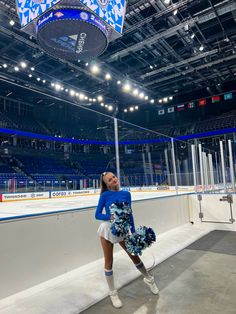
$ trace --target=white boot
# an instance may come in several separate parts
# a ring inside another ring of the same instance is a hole
[[[118,290],[113,290],[115,291],[110,291],[109,294],[112,304],[115,308],[121,308],[123,305],[120,299],[119,298],[117,291]]]
[[[150,280],[149,278],[145,278],[143,279],[145,284],[147,284],[149,287],[152,293],[156,295],[159,294],[159,290],[156,284],[153,276],[150,276]]]

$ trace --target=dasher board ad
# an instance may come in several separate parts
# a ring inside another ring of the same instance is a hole
[[[51,8],[57,4],[70,6],[83,4],[93,11],[97,15],[101,18],[108,24],[117,32],[120,34],[122,34],[125,13],[126,7],[126,0],[82,0],[78,1],[66,0],[16,0],[17,8],[20,21],[22,27],[24,28],[38,17]]]

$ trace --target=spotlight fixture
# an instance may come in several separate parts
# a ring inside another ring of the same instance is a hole
[[[74,90],[70,90],[70,96],[74,97],[73,96],[75,95],[75,91]]]
[[[159,99],[159,103],[162,103],[164,101],[161,99]]]
[[[121,83],[121,81],[119,79],[117,82],[117,85],[120,85]]]
[[[155,102],[154,99],[151,99],[150,102],[152,104]]]
[[[14,69],[17,73],[19,71],[19,67],[15,66]]]
[[[172,0],[164,0],[164,2],[166,5],[170,4],[170,1]]]
[[[125,83],[127,84],[123,85],[123,89],[125,92],[129,92],[131,89],[131,85],[129,83]]]
[[[134,89],[133,91],[133,95],[136,96],[137,96],[139,92],[138,89]]]
[[[169,96],[169,100],[173,100],[173,96]]]
[[[138,110],[140,108],[137,106],[135,106],[135,110]]]
[[[103,98],[100,94],[97,98],[97,99],[99,102],[103,101]]]
[[[93,74],[98,74],[100,72],[100,68],[95,64],[93,66],[92,64],[91,71]]]
[[[195,36],[194,32],[191,36],[191,38],[192,40]]]
[[[20,61],[20,65],[24,70],[27,66],[26,62],[22,61],[21,63]]]
[[[106,81],[107,80],[111,80],[112,77],[111,76],[108,72],[105,76]]]
[[[3,68],[7,68],[8,66],[5,62],[3,65]]]
[[[132,113],[134,111],[134,107],[130,107],[129,109]]]
[[[145,95],[144,94],[142,91],[139,95],[139,98],[142,99],[143,99]]]
[[[104,107],[104,103],[103,102],[100,104],[103,108]]]
[[[32,78],[32,74],[29,74],[28,77],[31,78]]]
[[[124,112],[127,112],[127,109],[124,109]]]
[[[14,20],[10,20],[9,23],[12,27],[13,26],[15,25],[15,21]]]
[[[145,100],[149,100],[147,99],[150,97],[146,96],[144,98]]]
[[[166,102],[164,103],[168,102],[168,97],[164,97],[163,100],[163,102]]]
[[[202,44],[199,48],[200,51],[203,51],[204,50],[204,46]]]
[[[178,9],[177,9],[175,10],[174,10],[173,14],[174,16],[177,15],[178,11]]]
[[[42,82],[45,84],[46,82],[45,78]]]
[[[36,69],[33,67],[30,68],[32,72],[33,71]]]
[[[111,105],[109,105],[108,108],[109,111],[112,111],[113,110],[113,106]]]

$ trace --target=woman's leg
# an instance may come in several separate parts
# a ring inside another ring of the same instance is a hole
[[[115,288],[114,281],[112,266],[113,266],[113,244],[107,240],[102,237],[100,237],[104,255],[105,263],[105,275],[107,283],[109,288],[109,292],[110,298],[112,303],[115,308],[120,308],[122,307],[122,303],[119,298],[119,297]]]
[[[143,263],[139,257],[140,256],[135,256],[130,254],[127,250],[124,241],[122,241],[118,244],[124,249],[135,265],[138,270],[143,274],[144,278],[144,282],[148,285],[150,289],[153,294],[158,294],[159,292],[159,290],[156,284],[153,276],[149,274]]]
[[[135,255],[131,255],[127,250],[125,244],[125,243],[126,242],[123,241],[119,242],[120,245],[126,252],[135,265],[138,270],[142,273],[144,277],[150,279],[151,276],[147,271],[139,256]]]

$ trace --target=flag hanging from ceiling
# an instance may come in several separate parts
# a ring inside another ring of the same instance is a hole
[[[229,100],[233,98],[233,95],[231,91],[230,93],[228,93],[224,94],[224,100]]]
[[[183,104],[179,105],[177,105],[177,111],[181,111],[185,109],[185,105]]]
[[[165,110],[163,109],[159,110],[158,111],[158,115],[164,115],[165,114]]]
[[[199,106],[205,106],[206,104],[206,99],[200,99],[198,103]]]
[[[189,102],[188,105],[189,110],[190,109],[195,108],[195,103],[193,102]]]
[[[169,107],[168,109],[168,113],[173,113],[174,111],[174,107]]]
[[[219,102],[220,100],[220,96],[218,95],[214,95],[216,96],[212,96],[212,103]]]

